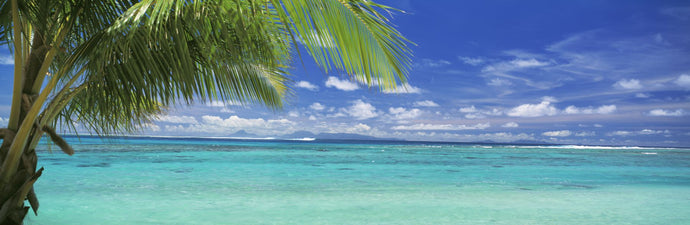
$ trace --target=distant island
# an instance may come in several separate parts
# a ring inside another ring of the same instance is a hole
[[[241,130],[233,133],[226,136],[230,138],[235,138],[242,139],[240,138],[261,139],[267,138],[284,139],[298,139],[313,138],[319,140],[360,140],[369,141],[373,140],[378,141],[405,141],[404,139],[388,138],[381,138],[370,136],[357,134],[343,133],[323,133],[315,134],[311,132],[307,131],[299,131],[289,134],[279,136],[275,137],[270,137],[262,136],[246,132],[245,130]]]

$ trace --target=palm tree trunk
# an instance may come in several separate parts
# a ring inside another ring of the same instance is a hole
[[[35,213],[39,205],[35,194],[33,190],[33,184],[40,175],[41,170],[37,171],[37,155],[31,144],[25,144],[22,154],[19,160],[17,171],[10,176],[9,183],[3,184],[0,194],[0,225],[9,225],[22,224],[29,207],[25,206],[24,201],[28,200]],[[30,55],[23,68],[24,83],[21,91],[22,103],[12,107],[20,107],[19,122],[18,124],[23,124],[24,120],[34,118],[26,118],[28,111],[32,107],[34,98],[39,92],[34,87],[37,82],[43,83],[43,76],[38,76],[39,71],[48,52],[49,47],[45,45],[42,40],[42,36],[36,31],[33,38]],[[15,135],[16,130],[4,129],[2,133],[3,142],[0,148],[0,162],[5,162],[8,153],[11,145],[15,142]],[[34,125],[26,143],[31,143],[37,141],[41,138],[42,133],[38,127]]]

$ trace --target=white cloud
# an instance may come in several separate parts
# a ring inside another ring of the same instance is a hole
[[[357,101],[353,101],[351,106],[346,109],[344,109],[344,112],[353,117],[359,120],[362,120],[376,117],[379,115],[374,106],[368,103],[366,103],[361,100],[355,100]]]
[[[312,104],[308,107],[310,108],[317,111],[321,111],[325,109],[326,107],[323,105],[317,102],[316,102]]]
[[[498,78],[492,78],[488,84],[487,82],[487,85],[494,86],[507,86],[512,85],[512,81],[511,83],[509,80]]]
[[[359,89],[359,85],[357,83],[345,80],[341,80],[336,77],[330,76],[329,77],[325,83],[326,88],[327,87],[331,87],[335,88],[339,90],[348,91],[353,91]]]
[[[615,88],[622,89],[640,89],[644,86],[641,85],[639,80],[635,79],[631,79],[627,80],[626,79],[622,79],[618,81],[613,85]]]
[[[7,127],[9,122],[9,118],[6,118],[0,117],[0,127]]]
[[[486,116],[480,113],[468,113],[470,114],[466,114],[464,117],[468,119],[479,119],[486,118]]]
[[[440,106],[436,103],[430,100],[425,100],[423,101],[418,101],[413,104],[414,106],[419,107],[436,107]]]
[[[362,123],[358,123],[357,125],[350,127],[344,130],[345,133],[360,133],[365,132],[371,130],[371,127],[367,125]]]
[[[682,88],[690,89],[690,75],[684,74],[681,75],[673,82],[679,86],[684,87]]]
[[[14,65],[14,60],[13,56],[4,56],[0,55],[0,65]]]
[[[468,107],[464,107],[459,109],[459,112],[464,113],[473,113],[478,111],[473,104],[472,106]]]
[[[288,116],[291,117],[299,117],[300,115],[301,114],[297,111],[293,110],[293,111],[288,112]]]
[[[502,73],[519,70],[527,68],[541,67],[549,65],[551,63],[539,61],[533,58],[527,59],[518,58],[511,61],[505,61],[493,64],[486,66],[482,69],[482,72],[493,72]]]
[[[319,89],[318,86],[315,85],[310,83],[311,82],[304,81],[300,81],[296,83],[296,85],[297,87],[307,89],[313,91],[317,91]]]
[[[542,62],[537,60],[533,58],[529,59],[516,59],[510,62],[513,65],[519,68],[535,67],[539,67],[549,65],[549,63],[547,62]]]
[[[205,115],[201,117],[204,124],[209,124],[222,127],[237,128],[241,128],[262,127],[266,128],[275,127],[286,124],[295,124],[287,119],[271,120],[265,120],[261,118],[253,119],[249,119],[241,118],[237,116],[231,116],[226,119],[216,116]]]
[[[550,96],[544,96],[540,99],[543,101],[546,101],[551,103],[555,103],[558,102],[558,99],[554,98],[556,97]]]
[[[469,65],[476,66],[481,64],[484,63],[484,60],[480,58],[462,57],[458,57],[458,59],[464,63]]]
[[[606,105],[596,108],[588,107],[584,108],[580,108],[573,106],[568,106],[563,112],[566,114],[609,114],[614,113],[617,109],[616,105]]]
[[[649,112],[649,116],[682,116],[685,114],[683,110],[682,109],[678,109],[674,111],[667,110],[661,109],[654,109]]]
[[[584,131],[583,132],[579,132],[575,134],[575,136],[582,137],[594,136],[597,134],[593,131],[588,131],[590,132]]]
[[[637,133],[641,135],[645,135],[662,134],[668,134],[671,132],[668,130],[663,130],[665,131],[658,130],[644,129],[638,132]]]
[[[420,124],[395,126],[390,129],[397,130],[482,130],[490,127],[490,123],[484,123],[473,125],[467,126],[469,125],[438,124],[428,124],[422,123]]]
[[[643,129],[644,130],[636,131],[617,131],[606,134],[609,136],[626,136],[645,135],[666,134],[670,134],[670,130],[662,130],[664,131],[659,130]]]
[[[459,112],[464,113],[466,113],[465,118],[470,119],[477,119],[486,118],[486,116],[498,116],[503,114],[503,111],[499,109],[495,108],[494,108],[490,110],[480,110],[478,109],[473,105],[469,107],[464,107],[459,109]]]
[[[635,97],[640,98],[649,98],[650,96],[649,94],[643,93],[637,93],[635,96]]]
[[[400,107],[395,108],[391,107],[390,109],[389,107],[389,113],[395,118],[393,119],[400,120],[413,119],[418,117],[423,113],[421,110],[417,109],[416,108],[407,110],[406,108]]]
[[[543,136],[558,137],[566,137],[572,135],[572,132],[568,130],[562,130],[560,131],[550,131],[542,133]]]
[[[507,116],[518,117],[530,117],[551,116],[556,115],[559,111],[548,101],[543,101],[539,104],[524,104],[516,107],[507,112]]]
[[[169,123],[188,124],[195,124],[199,122],[193,117],[191,116],[175,116],[161,115],[154,119],[155,121]]]
[[[616,131],[611,133],[607,134],[610,136],[628,136],[633,134],[633,132],[627,131]]]
[[[213,134],[223,136],[242,130],[259,135],[265,135],[284,134],[294,132],[296,123],[286,119],[271,119],[267,120],[262,118],[250,119],[242,118],[234,115],[224,119],[218,116],[204,115],[198,123],[185,126],[181,125],[173,126],[165,126],[165,131],[168,132],[191,133],[202,133]]]
[[[509,128],[515,128],[519,127],[519,124],[515,122],[509,122],[504,124],[500,127]]]
[[[441,60],[425,59],[421,59],[416,65],[419,67],[423,67],[434,68],[446,66],[451,64],[452,63],[446,60]]]

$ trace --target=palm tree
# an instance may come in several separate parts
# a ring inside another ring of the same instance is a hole
[[[371,85],[376,84],[383,89],[391,89],[405,83],[410,60],[409,42],[396,31],[383,14],[394,9],[366,0],[227,0],[223,1],[153,0],[66,0],[58,1],[36,0],[0,0],[0,45],[8,45],[14,57],[14,88],[8,128],[0,129],[0,136],[3,140],[0,151],[0,224],[21,224],[30,207],[23,205],[26,198],[35,214],[39,205],[32,186],[43,170],[37,168],[36,145],[44,134],[70,156],[75,151],[55,132],[55,128],[74,133],[76,126],[96,134],[114,134],[134,132],[172,105],[214,100],[259,103],[274,109],[281,108],[290,83],[288,67],[295,56],[301,59],[300,44],[326,72],[332,70],[343,71],[353,79]]]

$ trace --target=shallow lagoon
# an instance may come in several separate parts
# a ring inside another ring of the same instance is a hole
[[[70,157],[58,151],[49,154],[46,144],[39,148],[39,164],[46,169],[35,186],[41,205],[38,216],[27,217],[26,224],[686,224],[690,223],[690,149],[628,148],[565,146],[523,146],[390,142],[250,141],[207,139],[122,138],[103,141],[93,138],[82,138],[80,142],[71,137],[76,154]]]

